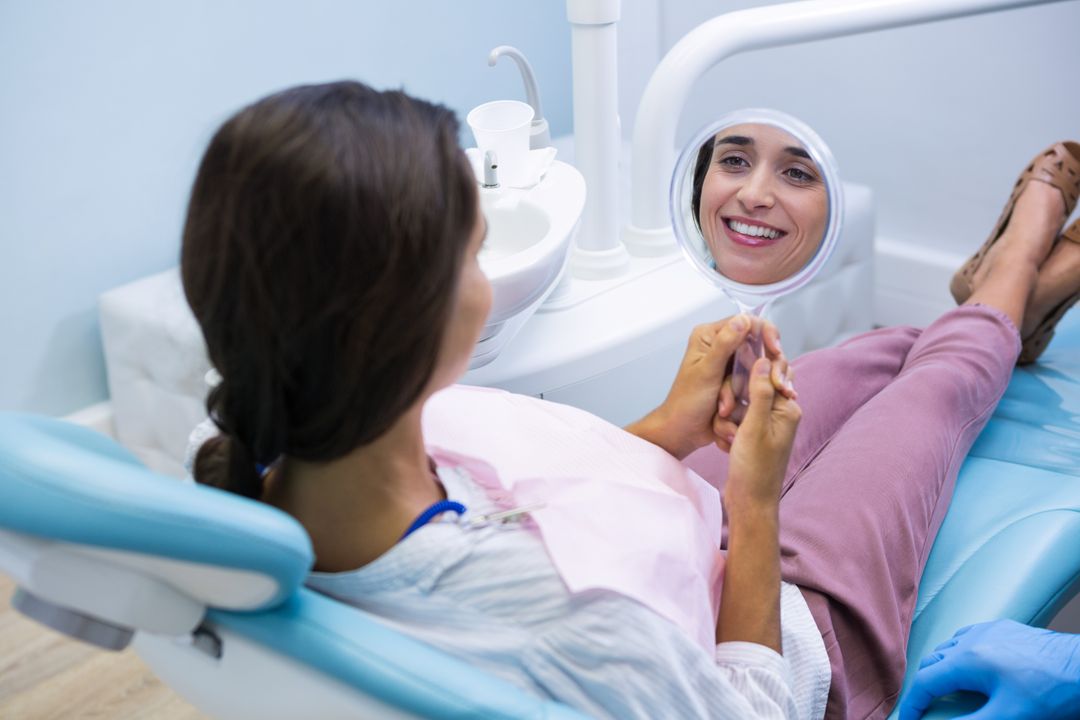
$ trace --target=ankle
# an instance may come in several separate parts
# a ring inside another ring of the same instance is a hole
[[[1034,288],[1038,278],[1038,268],[1035,264],[1015,262],[1011,263],[1002,262],[996,264],[984,282],[980,284],[964,304],[981,304],[993,307],[1007,315],[1018,329],[1022,328],[1026,310],[1032,297]]]
[[[1049,252],[1052,243],[1040,244],[1028,242],[1001,242],[999,256],[990,271],[991,273],[995,268],[1022,269],[1033,272],[1037,275],[1039,268],[1045,260]],[[1001,240],[1006,240],[1004,235]]]

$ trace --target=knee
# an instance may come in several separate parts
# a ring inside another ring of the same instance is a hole
[[[905,368],[905,373],[919,379],[912,385],[913,391],[918,393],[922,402],[931,412],[955,414],[960,413],[973,414],[981,412],[1001,398],[1012,372],[1004,372],[1000,361],[990,357],[958,353],[943,352],[936,356],[921,357],[917,363]]]

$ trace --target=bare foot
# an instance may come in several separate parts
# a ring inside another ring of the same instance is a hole
[[[1003,233],[990,249],[986,257],[972,278],[972,288],[978,288],[992,271],[994,265],[998,262],[1032,264],[1036,268],[1040,267],[1050,254],[1054,239],[1058,235],[1064,218],[1065,204],[1061,192],[1055,187],[1040,181],[1032,181],[1026,186],[1016,202],[1011,216]]]
[[[1025,314],[1021,331],[1022,337],[1028,338],[1043,320],[1061,303],[1080,289],[1080,244],[1063,239],[1058,243],[1040,268],[1038,278]]]

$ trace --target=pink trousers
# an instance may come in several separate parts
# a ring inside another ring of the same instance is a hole
[[[1021,346],[1016,328],[1004,314],[985,306],[964,306],[950,311],[924,330],[900,327],[872,331],[837,346],[809,353],[794,361],[796,386],[803,414],[780,500],[780,537],[782,578],[800,587],[824,639],[833,671],[826,718],[884,718],[895,704],[905,671],[907,642],[920,580],[932,544],[948,507],[959,467],[1006,389]],[[712,446],[687,457],[686,464],[720,487],[726,477],[727,456]]]

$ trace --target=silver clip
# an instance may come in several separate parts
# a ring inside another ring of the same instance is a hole
[[[528,513],[546,506],[546,502],[539,502],[533,504],[477,516],[469,519],[465,523],[468,527],[473,528],[479,527],[493,523],[505,523],[511,520],[515,520]]]

